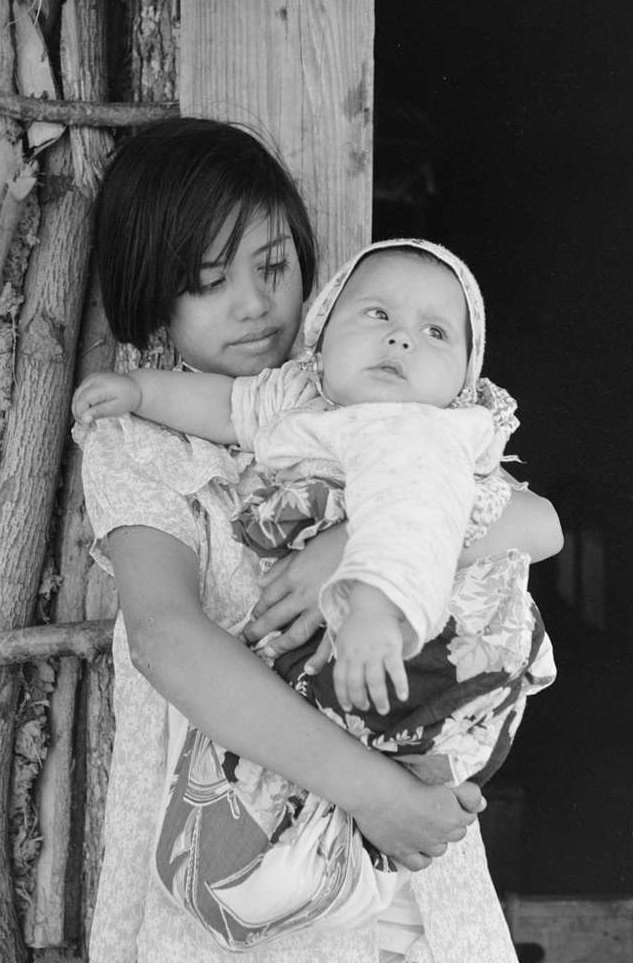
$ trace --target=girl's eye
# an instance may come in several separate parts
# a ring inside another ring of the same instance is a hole
[[[436,325],[428,325],[425,330],[429,335],[432,339],[438,340],[442,340],[442,341],[446,339],[446,334],[444,330],[440,327]]]
[[[225,279],[224,274],[201,281],[200,288],[200,293],[203,294],[216,290],[224,283]]]
[[[288,269],[289,265],[289,261],[287,257],[283,257],[278,260],[266,263],[261,270],[266,281],[272,281],[274,286],[278,281]]]
[[[388,320],[388,314],[384,309],[380,308],[369,308],[366,313],[368,317],[375,320],[379,320],[384,321]]]

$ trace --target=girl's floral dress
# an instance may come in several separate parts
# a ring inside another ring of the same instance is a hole
[[[156,844],[165,804],[188,731],[187,724],[131,665],[123,621],[118,617],[114,641],[116,730],[106,812],[104,860],[91,935],[90,963],[221,963],[230,959],[192,913],[172,898],[155,873]],[[123,525],[150,526],[178,538],[195,552],[199,561],[201,599],[208,617],[228,628],[246,617],[258,594],[256,557],[233,537],[231,520],[257,485],[251,458],[130,418],[103,420],[82,437],[86,504],[95,534],[94,556],[108,570],[107,533]],[[406,953],[407,963],[516,963],[516,957],[488,871],[479,832],[475,824],[461,843],[450,846],[446,855],[427,870],[412,877],[410,904],[425,926]],[[366,923],[355,928],[329,932],[309,923],[302,929],[241,953],[243,963],[380,963],[381,924]],[[246,804],[261,790],[270,801],[283,797],[291,809],[297,796],[306,809],[332,819],[332,808],[272,774],[265,774],[216,746],[225,790],[239,789]],[[455,657],[468,673],[481,657],[465,643],[456,643]],[[346,815],[337,813],[338,826],[349,827]]]

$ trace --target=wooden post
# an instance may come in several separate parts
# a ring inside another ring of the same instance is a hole
[[[81,935],[80,890],[82,845],[75,848],[77,858],[71,873],[67,871],[71,835],[72,777],[76,770],[74,747],[75,694],[80,673],[80,662],[75,658],[67,657],[60,660],[49,711],[50,733],[49,749],[39,781],[38,806],[42,844],[36,868],[35,887],[25,920],[25,938],[28,945],[35,947],[62,946],[68,937],[77,941]],[[64,95],[68,98],[99,102],[107,99],[105,0],[67,0],[62,9],[61,40],[61,70]],[[78,621],[83,618],[89,535],[86,531],[82,505],[79,452],[73,446],[69,452],[63,496],[63,511],[60,529],[59,562],[63,577],[55,605],[55,617],[60,622]],[[110,132],[81,127],[69,131],[75,187],[92,204],[105,162],[114,144]],[[107,367],[115,352],[101,312],[87,312],[92,324],[87,327],[82,340],[84,351],[79,366],[83,375],[88,374],[92,364]],[[77,285],[83,290],[90,270],[87,256]],[[98,350],[86,351],[86,338],[100,343]],[[85,239],[89,250],[90,234]]]
[[[267,141],[273,140],[297,181],[310,211],[320,241],[323,282],[345,259],[371,239],[374,0],[289,0],[282,2],[251,0],[190,0],[182,6],[181,41],[181,113],[241,122],[259,130]]]
[[[8,416],[0,478],[0,628],[9,629],[29,624],[32,617],[45,550],[45,542],[57,479],[66,426],[76,340],[83,297],[83,281],[89,244],[89,204],[85,196],[72,189],[72,170],[69,144],[65,140],[53,146],[48,153],[45,169],[49,191],[43,204],[40,243],[35,250],[29,269],[13,405]],[[11,746],[10,728],[5,736]],[[0,826],[0,832],[6,833],[6,826]]]
[[[0,667],[0,942],[2,963],[24,963],[26,953],[16,913],[10,867],[8,821],[13,749],[13,723],[17,706],[18,684],[14,667]],[[20,129],[14,122],[2,117],[0,121],[0,206],[6,194],[6,184],[21,163]],[[11,23],[12,9],[9,0],[0,0],[0,90],[13,93],[14,57]],[[5,348],[0,342],[0,442],[3,442],[6,425],[5,407],[12,393],[14,336],[8,325],[3,324],[0,333]],[[0,628],[8,628],[13,626],[4,624],[4,603],[0,602]],[[0,487],[0,508],[3,494]],[[5,330],[8,337],[2,337]]]
[[[25,300],[20,320],[20,334],[13,403],[8,413],[0,477],[0,628],[6,630],[29,624],[33,615],[62,452],[66,435],[76,344],[87,276],[94,180],[90,178],[91,164],[89,156],[101,134],[93,131],[90,146],[84,151],[77,135],[71,143],[67,135],[45,152],[42,173],[43,192],[41,202],[42,213],[39,241],[30,263],[25,286]],[[2,671],[3,730],[0,741],[10,753],[12,705],[8,697],[7,670]],[[8,860],[0,860],[2,902],[0,919],[15,921],[8,875]],[[14,932],[2,943],[6,963],[21,963],[25,955],[21,937]],[[0,810],[0,838],[7,839],[6,806]]]

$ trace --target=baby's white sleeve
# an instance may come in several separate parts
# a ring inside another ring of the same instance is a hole
[[[343,466],[349,538],[340,566],[321,591],[321,609],[334,638],[348,610],[348,595],[353,582],[360,581],[378,588],[401,610],[408,624],[404,654],[407,659],[443,629],[458,561],[474,497],[474,464],[491,440],[493,432],[492,417],[483,409],[441,410],[422,405],[355,406],[374,409],[367,414],[348,408],[345,430],[338,432],[338,452]],[[385,408],[379,419],[376,409]]]
[[[256,376],[236,378],[233,385],[231,399],[231,417],[240,447],[248,451],[254,451],[255,437],[259,429],[265,427],[281,412],[303,406],[315,398],[317,393],[313,383],[306,373],[296,361],[291,361],[276,369],[265,369]]]

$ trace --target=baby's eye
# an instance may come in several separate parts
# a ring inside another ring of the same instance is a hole
[[[443,328],[437,325],[433,324],[426,325],[425,331],[432,339],[439,340],[446,340],[446,333]]]
[[[384,309],[375,307],[367,309],[366,313],[368,317],[372,319],[379,320],[388,320],[388,313]]]

